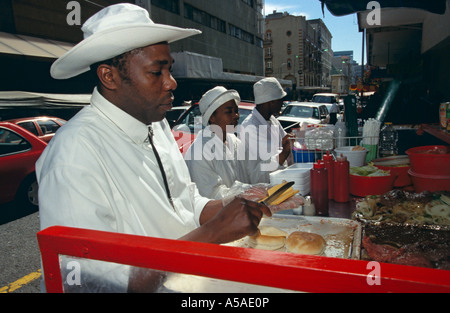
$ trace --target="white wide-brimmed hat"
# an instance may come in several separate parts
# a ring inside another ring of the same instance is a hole
[[[255,105],[260,104],[275,100],[283,99],[287,94],[283,89],[281,85],[276,78],[272,77],[266,77],[255,83],[253,87],[254,94],[255,100]]]
[[[218,108],[222,105],[231,100],[235,101],[236,105],[239,105],[240,101],[240,96],[236,90],[228,90],[224,87],[218,86],[211,89],[205,93],[202,97],[199,102],[199,108],[202,115],[202,122],[204,126],[207,126],[210,118],[217,108]]]
[[[201,31],[194,29],[187,29],[155,23],[151,20],[147,11],[139,6],[127,3],[123,3],[109,6],[101,10],[87,20],[83,25],[81,29],[85,38],[53,63],[50,71],[53,78],[58,79],[67,79],[88,71],[92,64],[109,59],[135,49],[162,42],[166,42],[170,43],[193,35],[200,34]]]

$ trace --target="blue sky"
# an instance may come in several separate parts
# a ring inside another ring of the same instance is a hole
[[[332,48],[334,51],[353,50],[353,58],[361,65],[362,39],[362,34],[358,30],[357,19],[356,14],[341,16],[335,16],[331,14],[325,6],[324,10],[325,16],[322,14],[321,3],[319,0],[265,0],[265,15],[269,14],[276,10],[279,12],[287,12],[292,15],[302,15],[309,19],[321,18],[333,36],[332,41]]]

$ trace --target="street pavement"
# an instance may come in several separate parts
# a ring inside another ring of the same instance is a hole
[[[39,230],[39,213],[35,212],[25,211],[11,203],[4,205],[0,205],[0,293],[40,293],[40,283],[41,279],[40,268],[40,255],[36,235]]]

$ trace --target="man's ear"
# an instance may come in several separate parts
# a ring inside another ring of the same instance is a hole
[[[102,84],[104,88],[111,90],[115,90],[117,87],[118,79],[120,79],[120,76],[116,68],[112,66],[105,64],[100,64],[97,69],[97,75],[101,84]]]

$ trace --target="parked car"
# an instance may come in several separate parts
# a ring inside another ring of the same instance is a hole
[[[198,103],[194,103],[188,110],[183,113],[175,124],[172,128],[172,132],[174,136],[180,150],[183,155],[187,150],[194,140],[198,132],[203,129],[201,118],[201,113],[199,108]],[[238,124],[241,124],[244,119],[249,115],[255,106],[252,102],[240,102],[239,107],[238,105],[240,116]]]
[[[341,100],[338,94],[332,93],[317,93],[313,95],[312,102],[315,103],[322,103],[326,105],[329,112],[331,107],[332,103],[336,102],[339,106],[341,113],[344,109],[343,102],[339,101]]]
[[[11,119],[6,121],[16,124],[24,128],[32,133],[44,141],[48,143],[53,137],[56,132],[60,127],[66,123],[66,120],[57,117],[47,116],[41,116],[37,117],[32,117]]]
[[[166,112],[166,118],[170,126],[173,127],[181,115],[192,106],[190,105],[181,105],[183,106],[178,106],[172,107],[172,109],[170,111]]]
[[[288,104],[281,114],[277,118],[280,122],[283,128],[288,132],[290,132],[292,128],[297,128],[301,127],[302,123],[313,124],[327,124],[329,120],[329,113],[327,108],[325,104],[320,104],[309,102],[292,102]]]
[[[25,206],[32,208],[37,208],[38,204],[38,187],[35,172],[35,163],[47,145],[47,143],[25,129],[15,124],[8,122],[0,122],[0,203],[10,202],[14,200]]]

